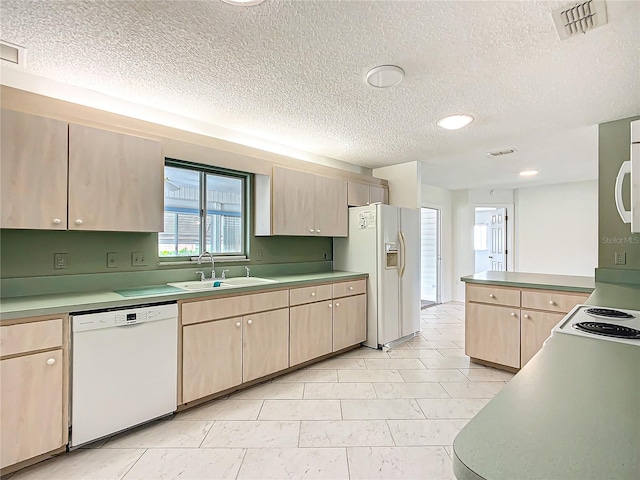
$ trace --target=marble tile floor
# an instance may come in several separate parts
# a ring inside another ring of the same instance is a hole
[[[453,479],[451,460],[453,439],[459,431],[511,378],[512,374],[471,363],[464,353],[464,305],[452,302],[423,310],[421,335],[387,352],[361,348],[209,403],[44,462],[7,477],[13,480],[92,480],[321,479]]]

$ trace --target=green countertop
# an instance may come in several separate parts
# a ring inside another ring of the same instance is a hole
[[[220,295],[241,294],[272,289],[279,289],[306,285],[316,283],[339,281],[367,277],[364,273],[336,271],[318,273],[270,276],[261,277],[278,281],[276,283],[226,289],[196,292],[182,291],[171,291],[167,293],[158,293],[166,290],[163,285],[139,286],[141,295],[133,296],[124,296],[113,291],[70,293],[4,298],[0,300],[0,320],[7,320],[35,316],[69,313],[118,307],[123,307],[144,304],[167,302],[188,298],[209,297]],[[156,290],[151,295],[147,292]]]
[[[543,348],[510,382],[500,393],[463,428],[454,441],[454,471],[458,480],[499,479],[593,480],[612,479],[640,479],[640,347],[603,340],[555,333]]]
[[[489,271],[463,277],[460,279],[467,283],[499,285],[513,287],[570,291],[586,293],[592,292],[595,287],[595,281],[593,277],[560,275],[528,273],[522,272],[506,272]]]

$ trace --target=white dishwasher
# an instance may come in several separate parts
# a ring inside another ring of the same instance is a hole
[[[148,421],[175,412],[177,405],[177,385],[178,311],[176,303],[147,305],[76,314],[72,315],[71,447],[81,445]]]

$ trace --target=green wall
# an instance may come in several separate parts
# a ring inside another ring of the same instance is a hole
[[[599,125],[599,261],[599,268],[632,269],[640,269],[640,234],[631,234],[629,224],[624,224],[618,215],[615,204],[615,194],[614,190],[616,177],[622,163],[630,158],[630,122],[640,118],[636,116]],[[626,252],[626,265],[615,265],[614,260],[616,252]],[[629,180],[627,176],[623,185],[623,197],[629,203]],[[630,204],[624,203],[627,208]]]
[[[158,266],[157,233],[99,232],[26,230],[0,230],[0,278],[7,278],[97,273],[108,273],[179,268],[185,268],[184,264],[173,266]],[[251,236],[249,245],[250,251],[250,261],[224,263],[225,267],[239,265],[312,262],[332,259],[332,239],[321,237],[259,237]],[[131,267],[131,252],[143,251],[146,257],[147,267]],[[54,269],[54,253],[68,253],[68,268],[61,270]],[[107,268],[107,252],[116,252],[118,256],[118,268]],[[258,250],[262,251],[262,261],[256,260]]]

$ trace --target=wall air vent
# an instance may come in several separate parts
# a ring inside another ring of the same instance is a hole
[[[589,0],[570,4],[558,9],[552,11],[552,16],[559,35],[560,39],[564,40],[582,33],[583,34],[590,30],[603,25],[607,23],[607,13],[605,0]]]
[[[504,155],[512,154],[512,153],[516,152],[516,149],[512,148],[507,148],[509,149],[505,149],[489,152],[486,154],[490,157],[496,157]]]
[[[3,40],[0,40],[0,58],[4,64],[8,64],[16,66],[24,67],[26,63],[26,48],[7,42]]]

